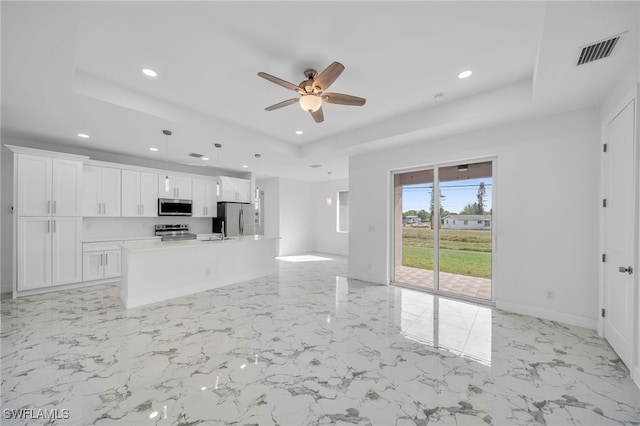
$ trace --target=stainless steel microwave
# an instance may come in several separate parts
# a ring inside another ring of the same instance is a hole
[[[192,216],[192,200],[158,198],[158,216]]]

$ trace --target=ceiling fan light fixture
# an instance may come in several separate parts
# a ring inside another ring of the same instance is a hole
[[[307,95],[302,95],[299,101],[300,106],[304,111],[311,112],[315,112],[321,108],[322,102],[322,98],[315,95],[309,94]]]

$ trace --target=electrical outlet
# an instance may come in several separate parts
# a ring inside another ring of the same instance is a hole
[[[555,291],[551,290],[547,290],[546,295],[547,300],[551,300],[549,301],[555,300],[555,295],[556,297]]]

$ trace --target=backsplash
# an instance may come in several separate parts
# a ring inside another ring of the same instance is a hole
[[[170,217],[144,218],[100,217],[92,217],[90,218],[83,218],[83,239],[107,237],[133,237],[154,236],[155,232],[155,225],[160,224],[189,224],[190,232],[195,233],[211,233],[212,229],[212,218]]]

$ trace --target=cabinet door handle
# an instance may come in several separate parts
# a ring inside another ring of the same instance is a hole
[[[50,222],[52,221],[48,220],[47,221],[47,233],[50,233]]]
[[[144,204],[141,204],[141,215],[144,215]]]
[[[57,208],[57,203],[54,199],[53,204],[53,213],[56,214],[57,209],[56,206]]]
[[[53,231],[55,234],[56,230],[56,220],[51,221],[53,222]]]
[[[105,266],[108,265],[108,256],[105,252],[104,257],[105,260],[104,263]]]
[[[51,213],[51,201],[47,201],[47,213]]]

